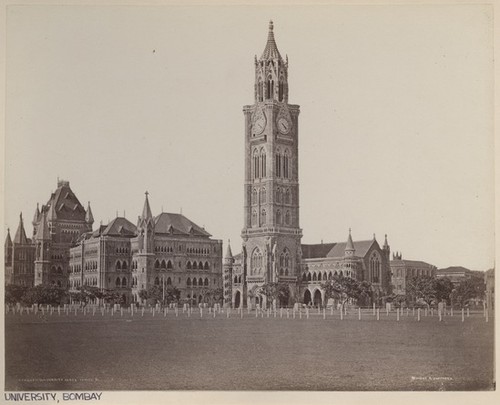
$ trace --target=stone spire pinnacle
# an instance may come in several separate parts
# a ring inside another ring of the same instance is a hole
[[[94,221],[94,219],[90,205],[90,201],[89,200],[87,209],[86,211],[85,220],[87,223],[92,225]]]
[[[33,220],[32,224],[35,226],[39,219],[40,213],[39,207],[39,203],[37,203],[37,205]]]
[[[345,256],[353,256],[355,251],[354,245],[351,234],[351,228],[349,228],[349,233],[345,249]]]
[[[7,229],[7,234],[5,242],[5,247],[11,247],[12,245],[12,241],[10,233],[10,228]]]
[[[152,219],[152,214],[148,198],[149,193],[147,190],[145,193],[145,201],[142,214],[142,220],[147,220]]]
[[[42,216],[40,222],[39,228],[36,235],[36,239],[39,240],[49,240],[51,239],[50,235],[50,231],[48,225],[47,219],[47,215],[45,210],[42,210]]]
[[[232,249],[231,251],[230,238],[228,241],[228,244],[226,252],[225,258],[233,258]]]
[[[266,46],[261,56],[260,60],[263,60],[278,59],[282,61],[282,58],[277,47],[275,40],[274,33],[273,28],[274,30],[274,25],[272,19],[269,23],[269,28],[267,41]]]

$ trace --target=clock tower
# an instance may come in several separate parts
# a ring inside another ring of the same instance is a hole
[[[293,296],[300,272],[301,254],[300,244],[302,232],[299,226],[298,139],[298,124],[299,106],[288,103],[289,94],[288,79],[288,57],[284,60],[279,52],[274,37],[272,20],[269,24],[267,44],[260,59],[255,58],[255,73],[254,104],[245,106],[243,110],[245,118],[245,172],[244,195],[244,226],[242,231],[243,247],[243,263],[248,304],[256,304],[265,305],[265,297],[259,295],[258,291],[260,286],[266,283],[277,282],[289,284],[290,296]]]

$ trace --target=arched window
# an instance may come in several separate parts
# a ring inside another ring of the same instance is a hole
[[[284,81],[283,77],[280,77],[279,84],[279,93],[278,98],[279,96],[279,101],[282,102],[284,98]]]
[[[286,211],[285,216],[285,224],[288,225],[290,224],[290,212],[288,211]]]
[[[117,261],[115,266],[116,270],[121,270],[121,262],[119,261]]]
[[[266,177],[266,154],[264,149],[261,149],[260,154],[260,162],[261,164],[260,177]]]
[[[257,212],[256,210],[252,210],[252,215],[251,224],[252,226],[256,226],[257,224]]]
[[[318,281],[322,281],[322,275],[320,272],[318,275]]]
[[[291,203],[290,194],[290,189],[286,189],[285,193],[285,197],[284,202],[285,204],[289,204]]]
[[[121,281],[119,277],[117,277],[115,281],[115,283],[116,287],[120,287],[121,285]]]
[[[254,169],[253,174],[254,172],[254,178],[257,179],[260,177],[259,159],[259,155],[257,149],[255,149],[253,153],[253,167]]]
[[[205,277],[204,286],[208,286],[209,284],[209,280],[210,279],[206,278]]]
[[[281,210],[278,209],[276,213],[276,223],[279,225],[281,225],[282,221],[282,217]]]
[[[160,267],[160,263],[159,260],[156,260],[154,266],[155,268],[159,268]]]
[[[276,191],[276,201],[277,203],[281,203],[282,196],[281,193],[281,189],[278,187]]]
[[[257,204],[257,194],[258,196],[257,190],[255,187],[252,191],[251,200],[251,204]]]
[[[166,264],[165,260],[162,260],[160,267],[161,269],[165,269],[166,268]]]
[[[166,266],[167,269],[172,269],[173,267],[173,265],[171,261],[169,259]]]
[[[126,287],[127,285],[127,281],[125,277],[123,277],[122,280],[122,287]]]
[[[278,149],[276,153],[275,160],[275,173],[277,177],[281,177],[281,161],[282,161],[281,157],[281,153],[279,149]]]
[[[317,277],[316,273],[313,273],[312,281],[317,281]]]
[[[264,209],[262,209],[261,212],[261,217],[260,226],[265,226],[267,222],[266,210]]]
[[[236,275],[234,278],[234,283],[237,283],[238,281],[238,279]]]
[[[128,269],[128,266],[127,261],[123,261],[122,268],[124,270]]]
[[[262,255],[259,249],[260,248],[255,248],[252,254],[251,259],[251,274],[258,274],[262,273]]]
[[[381,268],[380,263],[381,262],[380,257],[377,252],[373,252],[370,258],[370,269],[371,279],[373,283],[379,283],[380,281],[380,272]]]
[[[193,283],[192,281],[193,286],[197,286],[198,283],[196,278],[193,278]]]
[[[264,186],[261,190],[260,195],[260,203],[262,204],[266,203],[267,197],[266,189]]]
[[[172,283],[172,281],[170,277],[168,277],[167,280],[167,285],[171,285]]]
[[[188,278],[186,282],[187,286],[191,286],[191,278]]]
[[[258,93],[258,101],[263,101],[263,84],[262,79],[259,78],[257,89]]]
[[[288,149],[285,150],[285,154],[283,157],[283,178],[284,176],[286,180],[287,179],[290,177],[289,174],[289,166],[288,162],[289,160],[289,156]]]
[[[188,270],[191,270],[192,268],[191,262],[189,261],[188,260],[186,267]]]
[[[307,277],[306,273],[304,273],[302,279],[302,281],[306,282],[307,281]]]
[[[308,273],[307,280],[307,281],[311,281],[311,273]]]
[[[204,268],[205,270],[209,270],[209,264],[207,260],[204,265]]]
[[[270,99],[273,98],[274,88],[274,83],[271,77],[269,75],[267,82],[266,95],[266,99]]]
[[[198,281],[198,284],[199,286],[203,286],[203,279],[200,277]]]
[[[192,265],[192,269],[195,270],[199,269],[198,268],[197,262],[195,260]]]

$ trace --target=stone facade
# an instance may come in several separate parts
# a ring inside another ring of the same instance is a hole
[[[214,289],[222,287],[222,242],[211,238],[208,232],[180,214],[162,213],[155,217],[152,215],[147,194],[143,211],[136,225],[122,217],[117,217],[107,225],[101,225],[96,231],[83,234],[76,244],[70,251],[70,289],[75,290],[82,285],[94,286],[99,288],[116,290],[121,294],[125,303],[140,302],[139,292],[154,285],[173,286],[180,290],[182,299],[193,299],[200,303],[205,289]]]

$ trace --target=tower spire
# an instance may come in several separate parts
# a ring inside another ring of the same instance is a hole
[[[274,25],[271,19],[269,23],[268,35],[267,39],[266,46],[261,56],[260,60],[278,59],[281,61],[283,61],[278,49],[277,46],[274,35]]]
[[[142,219],[145,220],[152,219],[152,214],[148,198],[149,193],[147,190],[145,193],[145,200],[142,215]]]
[[[228,244],[225,257],[227,259],[233,258],[233,256],[230,243],[230,239],[228,239]]]
[[[354,244],[352,239],[351,232],[351,228],[349,228],[349,233],[345,249],[345,256],[353,256],[355,252]]]
[[[19,224],[14,239],[14,243],[19,244],[23,244],[23,245],[28,243],[26,233],[24,227],[22,213],[21,211],[20,215]]]
[[[88,206],[86,211],[85,220],[85,221],[91,225],[93,224],[94,220],[94,219],[90,205],[90,201],[88,201]]]

